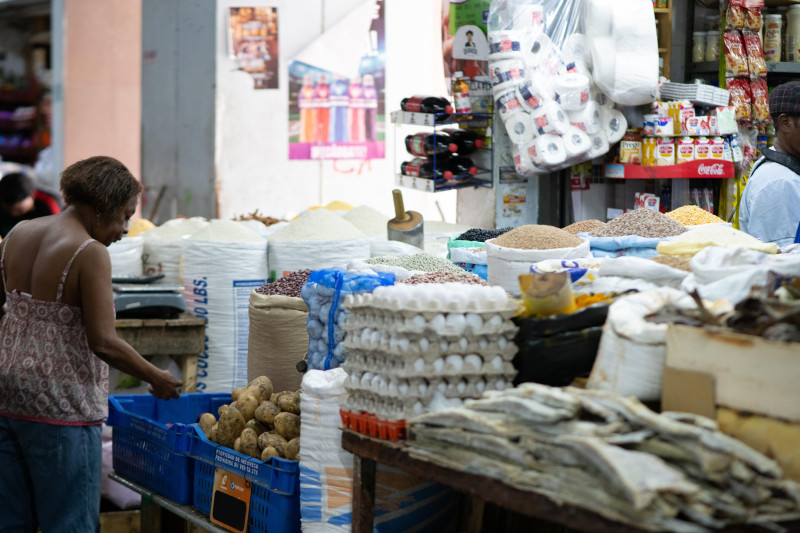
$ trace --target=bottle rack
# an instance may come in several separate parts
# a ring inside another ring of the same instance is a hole
[[[479,171],[475,175],[467,174],[454,175],[452,179],[448,180],[441,178],[426,178],[405,175],[399,172],[401,158],[406,156],[413,157],[402,148],[403,156],[398,156],[398,144],[404,144],[405,135],[400,135],[399,126],[416,126],[433,128],[434,140],[437,133],[437,128],[444,126],[456,126],[462,124],[468,124],[473,128],[487,128],[487,138],[491,139],[491,123],[492,115],[488,113],[465,113],[439,114],[399,111],[390,113],[391,120],[397,130],[394,155],[394,165],[397,170],[395,182],[397,186],[428,192],[439,192],[464,188],[493,187],[492,171],[493,165],[493,146],[479,148],[470,155]],[[437,157],[442,157],[434,154],[430,158],[436,168]]]
[[[674,165],[658,166],[648,166],[629,164],[605,164],[604,169],[604,177],[615,179],[705,179],[711,178],[726,179],[735,178],[735,164],[729,161],[716,159],[698,159]]]

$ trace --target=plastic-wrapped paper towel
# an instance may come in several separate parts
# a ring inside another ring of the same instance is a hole
[[[585,28],[588,48],[591,54],[594,83],[615,102],[625,105],[641,105],[652,101],[658,85],[658,46],[653,5],[649,0],[586,0]]]

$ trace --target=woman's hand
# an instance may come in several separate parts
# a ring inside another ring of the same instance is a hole
[[[180,394],[178,389],[183,385],[182,381],[173,377],[169,371],[159,369],[156,373],[155,379],[153,379],[148,388],[149,392],[157,398],[166,400],[179,398]]]

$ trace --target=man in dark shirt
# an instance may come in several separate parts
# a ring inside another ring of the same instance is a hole
[[[24,173],[16,172],[4,175],[0,181],[0,236],[4,237],[18,222],[59,213],[61,209],[61,201],[57,195],[36,187],[34,181]]]

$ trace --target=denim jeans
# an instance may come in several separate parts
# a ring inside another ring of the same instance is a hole
[[[74,533],[99,532],[99,519],[102,475],[101,426],[62,426],[39,422],[16,420],[0,416],[0,533],[36,533],[37,527],[44,533]]]

